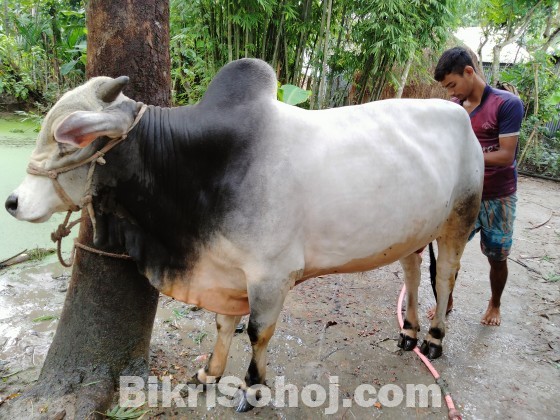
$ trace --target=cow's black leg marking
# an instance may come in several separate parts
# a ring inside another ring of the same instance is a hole
[[[260,394],[257,387],[253,387],[253,385],[265,385],[266,371],[266,354],[268,344],[274,332],[277,320],[287,293],[289,286],[279,287],[278,282],[272,282],[267,284],[266,280],[252,286],[249,291],[249,296],[251,311],[247,331],[252,347],[252,358],[247,372],[245,378],[245,387],[239,390],[236,399],[238,402],[236,412],[245,412],[251,410],[253,407],[248,399],[248,396],[259,400]]]
[[[445,333],[442,329],[435,327],[429,328],[429,333],[427,338],[422,344],[420,348],[421,352],[429,358],[432,359],[436,359],[442,355],[442,349],[441,340],[445,337]]]
[[[431,337],[439,340],[443,339],[445,335],[445,332],[441,330],[442,329],[435,327],[433,327],[429,329],[429,333]]]
[[[421,329],[418,327],[414,328],[412,324],[406,319],[405,319],[403,323],[402,331],[399,336],[399,339],[397,345],[401,348],[406,351],[410,351],[414,349],[417,345],[418,339],[415,337],[411,337],[403,331],[408,330],[414,330],[418,331]]]
[[[253,353],[249,367],[245,377],[246,389],[240,389],[238,396],[237,412],[245,412],[254,408],[248,400],[248,393],[252,393],[252,396],[258,401],[260,397],[260,393],[251,387],[258,384],[265,385],[266,369],[266,352],[268,343],[273,334],[276,324],[268,325],[260,323],[251,316],[248,326],[247,331],[253,351]]]
[[[211,353],[206,366],[198,371],[188,382],[188,384],[198,385],[200,384],[204,385],[209,382],[208,376],[214,378],[213,382],[218,383],[225,369],[230,346],[235,329],[240,320],[240,316],[221,315],[217,313],[216,317],[217,337],[213,352]]]
[[[420,281],[420,272],[421,256],[415,252],[399,260],[403,268],[407,293],[406,315],[400,333],[397,345],[405,351],[413,350],[417,344],[417,333],[420,329],[419,327],[417,307],[418,307],[418,288]]]

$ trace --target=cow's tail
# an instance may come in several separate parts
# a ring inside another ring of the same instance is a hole
[[[429,242],[429,247],[430,265],[429,267],[430,277],[432,288],[436,302],[437,302],[436,280],[436,259],[433,247],[433,242]]]
[[[429,242],[429,247],[430,265],[429,267],[431,284],[434,295],[436,302],[437,302],[436,279],[437,267],[436,262],[436,258],[435,253],[433,247],[433,242]],[[455,280],[456,280],[458,276],[458,272],[456,272],[455,275]]]

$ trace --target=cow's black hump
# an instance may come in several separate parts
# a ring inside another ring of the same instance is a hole
[[[230,62],[219,71],[210,84],[200,103],[206,106],[211,106],[224,107],[233,106],[250,101],[257,101],[264,98],[276,98],[277,80],[274,71],[267,63],[261,60],[257,59],[246,58]]]

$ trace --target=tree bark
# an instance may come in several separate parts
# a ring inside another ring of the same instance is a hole
[[[300,36],[296,50],[291,83],[299,86],[299,83],[302,72],[303,61],[304,57],[305,45],[307,42],[309,33],[308,22],[312,1],[310,0],[306,0],[303,8],[301,20],[301,24],[303,28],[300,33]]]
[[[281,17],[280,22],[277,31],[274,47],[272,59],[271,63],[273,68],[276,69],[278,68],[278,59],[280,47],[280,41],[283,33],[283,29],[285,17],[285,14],[281,6],[280,9]],[[282,1],[281,5],[282,7],[283,3]]]
[[[326,84],[327,80],[327,74],[328,70],[327,65],[329,50],[330,33],[330,29],[332,10],[332,0],[328,0],[327,7],[326,25],[324,39],[323,52],[321,68],[321,77],[318,92],[318,109],[322,109],[326,106],[327,98],[327,88]]]
[[[400,80],[398,89],[396,93],[395,98],[401,98],[407,81],[409,72],[414,58],[412,52],[411,55],[406,64]]]
[[[228,0],[227,3],[227,35],[228,57],[228,62],[234,61],[233,60],[232,28],[231,9],[230,1]]]
[[[310,103],[310,109],[318,109],[319,105],[318,101],[319,87],[320,80],[322,73],[322,67],[320,67],[320,62],[317,60],[312,66],[313,70],[313,74],[311,78],[312,84],[312,93],[309,101]],[[315,58],[319,56],[319,51],[323,48],[324,42],[328,0],[322,0],[322,11],[321,24],[319,33],[318,38],[319,42],[316,47]],[[319,74],[316,73],[319,68]]]
[[[111,403],[121,375],[134,375],[147,377],[148,371],[150,340],[159,294],[139,272],[134,262],[77,250],[69,287],[58,327],[37,383],[25,396],[48,402],[50,414],[65,408],[68,418],[88,418],[95,412],[104,412]],[[87,76],[91,77],[99,75],[115,76],[129,75],[130,83],[125,90],[126,95],[142,102],[164,106],[170,106],[169,7],[168,2],[153,0],[118,0],[114,1],[90,0],[87,7],[88,49]],[[93,247],[91,223],[84,210],[83,215],[87,221],[81,225],[78,241]],[[35,412],[40,407],[36,403]]]

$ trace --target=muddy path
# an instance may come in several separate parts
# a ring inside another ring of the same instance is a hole
[[[330,275],[305,282],[291,291],[269,347],[267,377],[276,400],[289,405],[288,391],[282,398],[274,393],[281,381],[297,387],[297,407],[274,407],[272,402],[247,414],[235,414],[232,408],[223,407],[213,399],[199,394],[196,407],[151,407],[147,418],[282,418],[299,419],[331,417],[341,419],[381,418],[388,419],[412,418],[447,419],[447,408],[441,398],[407,397],[407,386],[433,385],[433,377],[414,353],[404,353],[395,346],[398,333],[396,313],[397,299],[404,279],[398,263],[375,271],[346,275]],[[502,300],[502,326],[489,327],[479,324],[490,294],[487,262],[479,251],[478,236],[466,246],[455,294],[455,309],[449,314],[443,356],[432,364],[446,381],[456,406],[465,419],[511,418],[515,419],[560,418],[560,402],[557,395],[560,386],[560,185],[549,181],[521,177],[513,249],[509,264],[509,280]],[[0,401],[26,388],[38,375],[57,323],[56,317],[61,311],[69,275],[53,258],[39,264],[30,262],[0,271],[0,383]],[[151,347],[151,374],[162,380],[169,380],[172,387],[184,382],[204,364],[204,358],[212,349],[216,333],[212,314],[161,296]],[[227,376],[243,377],[250,358],[250,344],[244,332],[234,337],[226,371]],[[434,302],[428,277],[428,260],[425,251],[420,294],[421,338],[429,326],[424,314]],[[54,416],[54,408],[31,406],[21,418]],[[16,418],[9,400],[0,406],[0,418]],[[314,408],[302,400],[321,402],[320,388],[326,390],[326,399]],[[361,393],[366,401],[355,399]]]

